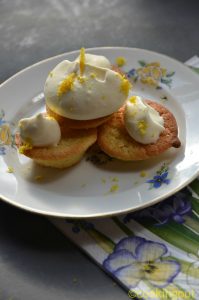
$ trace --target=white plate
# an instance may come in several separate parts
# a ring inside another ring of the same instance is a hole
[[[86,52],[104,55],[113,63],[118,56],[125,56],[127,63],[122,70],[127,71],[140,68],[142,64],[156,61],[160,62],[161,67],[166,69],[166,74],[161,73],[163,77],[159,85],[161,89],[141,83],[139,77],[134,86],[134,93],[162,103],[173,112],[177,120],[179,128],[179,136],[183,146],[177,150],[172,149],[157,158],[142,162],[130,163],[113,160],[102,165],[96,165],[85,159],[75,166],[65,170],[58,170],[39,167],[22,155],[18,154],[15,148],[8,146],[0,147],[0,194],[2,199],[16,206],[30,211],[47,215],[74,218],[108,216],[138,209],[151,205],[171,195],[183,187],[198,175],[199,167],[199,131],[198,127],[199,109],[199,76],[181,63],[164,55],[140,49],[124,48],[109,48],[98,48],[88,49]],[[20,72],[1,85],[0,92],[0,107],[5,113],[3,120],[10,123],[12,127],[16,126],[18,120],[44,110],[44,99],[42,93],[45,80],[50,70],[58,63],[64,59],[74,60],[79,52],[75,51],[42,61]],[[169,184],[163,182],[164,175],[159,179],[163,180],[158,188],[147,183],[147,179],[152,179],[165,163],[169,168],[166,178],[170,180]],[[14,168],[14,173],[7,173],[8,166]],[[135,71],[130,72],[135,78]],[[170,88],[168,85],[170,80]]]

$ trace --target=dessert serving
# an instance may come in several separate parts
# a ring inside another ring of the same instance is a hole
[[[61,62],[49,73],[44,87],[44,91],[46,107],[46,113],[41,113],[30,118],[26,118],[19,121],[19,132],[16,136],[17,144],[19,148],[19,152],[33,159],[41,165],[62,168],[68,167],[80,161],[87,149],[97,141],[100,148],[109,156],[122,160],[129,161],[144,160],[158,155],[171,147],[180,148],[177,125],[175,118],[171,112],[163,106],[155,102],[143,99],[137,96],[128,97],[131,84],[118,67],[113,67],[106,57],[89,54],[85,54],[85,50],[82,48],[79,56],[73,62],[65,60]]]
[[[198,140],[197,125],[198,99],[198,75],[181,63],[160,54],[141,49],[105,47],[66,53],[42,61],[18,73],[3,84],[0,89],[1,98],[0,117],[0,173],[1,197],[10,203],[35,212],[69,218],[83,218],[113,215],[139,209],[156,203],[179,190],[198,175]]]

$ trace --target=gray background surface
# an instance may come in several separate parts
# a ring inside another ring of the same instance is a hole
[[[163,53],[184,61],[195,54],[199,54],[199,1],[167,0],[86,0],[82,1],[78,0],[0,0],[0,81],[3,81],[18,71],[44,58],[84,47],[109,46],[123,46],[143,48]],[[0,201],[0,300],[46,300],[80,299],[85,300],[96,299],[128,299],[127,293],[113,283],[111,279],[85,256],[44,218],[21,211]]]

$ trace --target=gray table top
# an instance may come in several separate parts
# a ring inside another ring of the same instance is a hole
[[[199,41],[198,37],[199,27],[199,1],[169,0],[165,1],[151,0],[76,0],[72,1],[66,0],[19,0],[11,1],[1,0],[0,5],[0,35],[1,39],[0,56],[0,81],[4,80],[25,67],[45,58],[84,47],[108,46],[124,46],[148,49],[163,53],[184,61],[199,52]],[[88,299],[128,299],[127,293],[119,287],[105,274],[49,223],[45,218],[22,211],[1,202],[0,207],[0,299],[13,300],[39,300]]]

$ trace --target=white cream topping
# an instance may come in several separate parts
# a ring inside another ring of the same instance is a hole
[[[128,81],[116,72],[110,69],[111,65],[109,61],[105,57],[89,54],[85,54],[85,59],[82,72],[81,67],[81,62],[78,58],[72,62],[65,60],[58,64],[50,73],[45,83],[44,92],[47,106],[53,111],[58,114],[65,117],[76,120],[90,120],[106,116],[111,114],[119,109],[127,98],[130,85],[129,85]]]
[[[125,112],[124,117],[126,129],[131,137],[138,142],[145,144],[155,143],[158,139],[161,133],[164,129],[164,121],[158,112],[145,102],[142,98],[137,96],[133,96],[127,100],[125,108]]]
[[[33,146],[41,147],[48,146],[56,146],[59,142],[61,138],[61,133],[60,128],[58,122],[54,119],[45,115],[41,113],[37,115],[29,118],[20,119],[19,124],[19,128],[21,140],[25,143],[29,143]]]
[[[97,55],[86,53],[85,56],[85,60],[86,64],[90,64],[89,65],[97,67],[106,68],[110,69],[111,68],[111,64],[109,60],[104,56]],[[79,62],[80,58],[80,57],[81,56],[77,57],[75,61]]]

